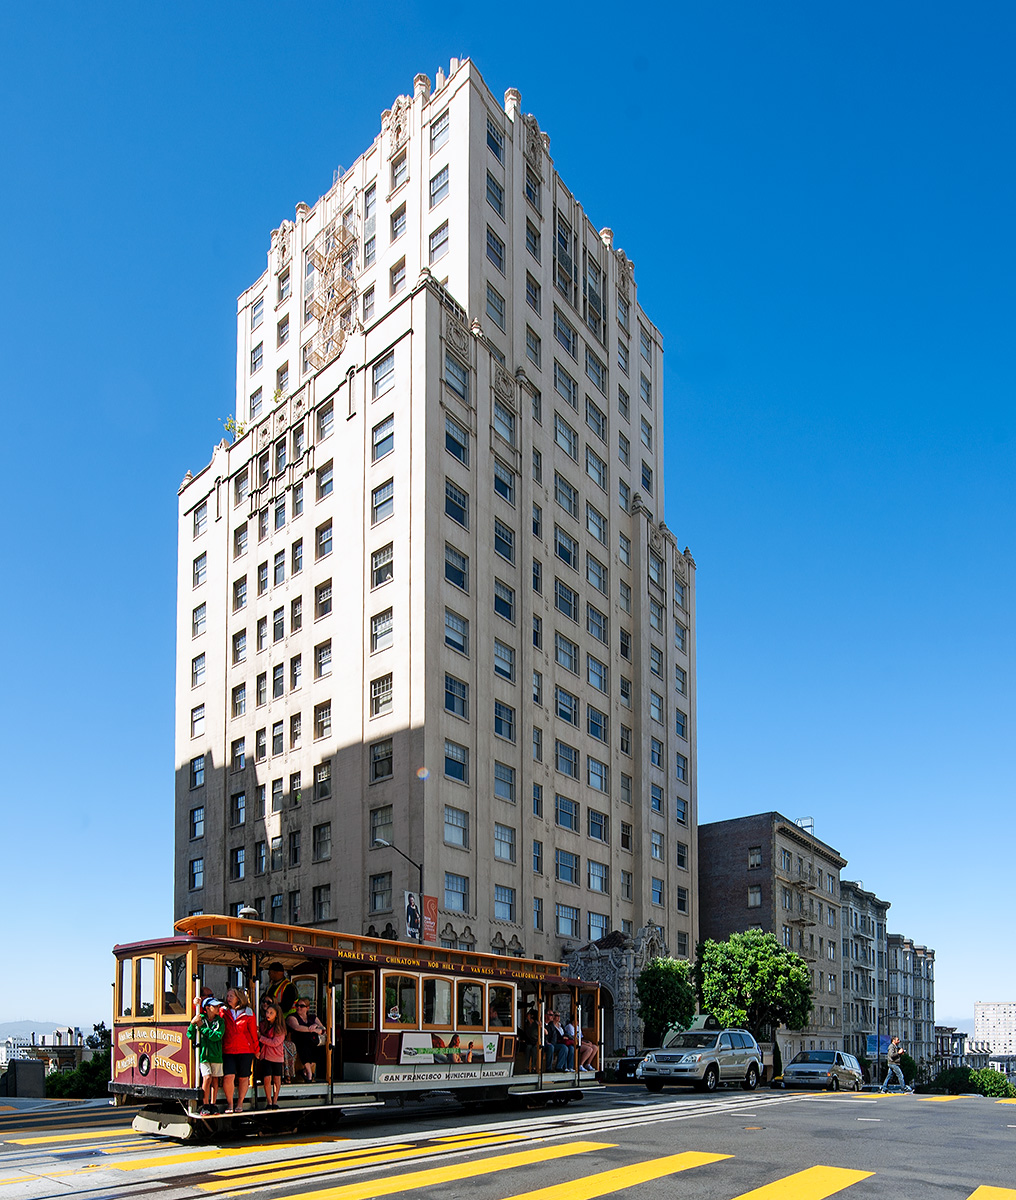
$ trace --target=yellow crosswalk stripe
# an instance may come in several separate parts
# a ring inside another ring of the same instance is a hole
[[[738,1196],[733,1200],[823,1200],[874,1174],[871,1172],[824,1166],[815,1166]]]
[[[1016,1099],[1010,1098],[997,1099],[995,1103],[1001,1104],[1016,1105]]]
[[[980,1185],[968,1198],[968,1200],[1016,1200],[1016,1190],[986,1185]]]
[[[961,1099],[963,1097],[956,1095],[949,1095],[945,1096],[926,1096],[918,1097],[919,1102],[949,1102]]]
[[[642,1162],[516,1195],[509,1200],[592,1200],[633,1186],[640,1183],[662,1178],[692,1168],[733,1157],[729,1155],[693,1152],[688,1151],[657,1159]]]
[[[7,1141],[13,1144],[26,1145],[49,1144],[70,1141],[95,1140],[118,1137],[130,1137],[137,1138],[137,1132],[129,1127],[125,1129],[108,1129],[77,1133],[64,1133],[57,1135],[23,1138],[11,1138],[0,1135],[0,1139]]]
[[[467,1179],[598,1150],[613,1149],[613,1144],[586,1142],[575,1142],[567,1145],[547,1147],[468,1162],[461,1162],[440,1167],[407,1173],[387,1178],[376,1178],[292,1196],[288,1200],[376,1200],[381,1196],[401,1195],[415,1188],[430,1187],[442,1183]],[[201,1185],[207,1190],[221,1190],[222,1184]]]
[[[502,1145],[523,1140],[525,1135],[487,1135],[483,1137],[473,1137],[461,1143],[446,1143],[399,1150],[393,1153],[389,1147],[373,1147],[341,1154],[291,1160],[287,1163],[228,1168],[215,1172],[218,1179],[224,1181],[234,1178],[237,1184],[245,1186],[290,1180],[302,1175],[317,1174],[329,1167],[339,1169],[346,1166],[358,1167],[367,1165],[386,1164],[408,1158],[415,1158],[485,1145]],[[197,1184],[199,1189],[211,1191],[221,1187],[222,1183]]]
[[[168,1153],[152,1157],[100,1164],[102,1169],[114,1169],[126,1172],[160,1167],[168,1165],[180,1165],[217,1159],[262,1154],[266,1148],[262,1145],[219,1147],[175,1153]],[[260,1164],[255,1170],[275,1169],[291,1163],[295,1165],[313,1163],[317,1164],[352,1155],[376,1152],[377,1146],[364,1150],[325,1154],[288,1160],[277,1163]],[[272,1149],[291,1150],[296,1146],[308,1143],[272,1143]],[[404,1143],[388,1148],[394,1150],[406,1149],[410,1143]],[[232,1169],[238,1173],[253,1169],[243,1166]]]

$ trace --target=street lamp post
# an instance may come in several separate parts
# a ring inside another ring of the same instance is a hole
[[[424,899],[423,890],[424,886],[423,865],[414,860],[398,847],[380,837],[375,837],[372,846],[392,849],[419,872],[419,892],[420,914],[421,922]],[[423,930],[421,925],[420,936],[420,941],[423,941]]]

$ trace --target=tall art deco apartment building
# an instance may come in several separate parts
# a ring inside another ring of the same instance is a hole
[[[470,61],[453,62],[449,77],[416,76],[413,97],[398,97],[373,144],[312,208],[304,204],[272,234],[265,270],[238,302],[237,435],[179,489],[176,915],[254,907],[270,919],[405,936],[407,892],[425,894],[426,934],[446,945],[550,957],[611,932],[661,925],[672,952],[688,955],[696,940],[694,564],[664,524],[662,338],[640,306],[632,266],[607,229],[597,231],[553,168],[548,139],[511,89],[499,106]]]

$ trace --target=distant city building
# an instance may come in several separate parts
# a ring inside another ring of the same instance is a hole
[[[860,882],[840,881],[840,896],[842,923],[841,967],[844,1049],[857,1055],[868,1055],[868,1036],[886,1032],[888,1009],[888,965],[886,939],[886,916],[890,903],[865,890]]]
[[[965,1061],[967,1042],[967,1034],[955,1028],[935,1025],[935,1032],[936,1049],[935,1054],[936,1071],[959,1068],[970,1064]]]
[[[44,1062],[47,1074],[57,1071],[68,1071],[76,1068],[93,1057],[93,1050],[85,1045],[81,1029],[74,1027],[62,1027],[49,1034],[37,1036],[33,1034],[29,1037],[8,1037],[0,1046],[0,1068],[17,1059],[36,1059]]]
[[[886,1034],[899,1036],[904,1049],[925,1073],[933,1071],[936,1054],[936,1043],[934,1013],[934,976],[935,952],[902,935],[889,933],[887,937],[888,967],[888,1016]]]
[[[633,266],[607,228],[597,229],[555,169],[548,138],[512,88],[496,101],[472,62],[453,60],[450,75],[423,76],[381,116],[378,136],[313,205],[302,204],[265,241],[263,267],[237,303],[236,436],[179,487],[175,913],[234,912],[248,904],[269,921],[337,927],[388,939],[416,933],[441,946],[554,958],[615,932],[646,945],[638,931],[652,928],[676,956],[689,957],[697,939],[695,743],[695,563],[664,523],[663,338],[640,304]]]
[[[842,931],[839,873],[847,864],[837,851],[815,837],[810,819],[795,822],[774,811],[730,820],[701,824],[698,832],[700,929],[702,939],[724,940],[733,933],[754,929],[774,933],[786,947],[803,956],[811,973],[814,1004],[810,1025],[779,1036],[785,1061],[801,1050],[843,1048],[843,995],[840,984],[841,973],[848,968],[839,955]]]
[[[1016,1002],[976,1002],[974,1008],[974,1038],[989,1045],[994,1053],[1006,1055],[1016,1054]]]

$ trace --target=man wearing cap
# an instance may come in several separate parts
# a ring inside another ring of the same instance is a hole
[[[284,1021],[294,1012],[298,997],[296,987],[286,975],[284,966],[278,960],[268,964],[269,984],[264,993],[262,998],[269,1001],[277,1007],[282,1015]]]
[[[202,1080],[203,1099],[200,1114],[205,1116],[214,1114],[220,1080],[223,1076],[223,1039],[225,1031],[225,1023],[221,1015],[222,1001],[210,996],[203,1000],[201,1010],[186,1027],[189,1040],[197,1043],[199,1073]]]

